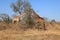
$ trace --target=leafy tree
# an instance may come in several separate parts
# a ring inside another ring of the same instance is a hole
[[[24,12],[26,9],[31,8],[31,6],[29,2],[27,1],[29,0],[19,0],[15,3],[13,3],[11,4],[11,8],[12,8],[14,12],[16,12],[20,14]]]
[[[8,14],[0,14],[0,17],[4,22],[9,24],[11,21],[11,19]]]
[[[24,12],[25,14],[26,12],[26,14],[23,19],[24,19],[24,21],[27,25],[31,26],[30,25],[34,24],[34,17],[32,15],[32,9],[31,11],[32,8],[29,2],[27,1],[29,0],[25,0],[21,1],[23,0],[18,0],[15,5],[15,3],[11,3],[13,4],[11,5],[14,11],[14,12],[18,12],[20,14]]]
[[[12,7],[14,12],[18,12],[20,15],[22,13],[23,7],[23,1],[22,0],[18,0],[16,3],[12,3],[11,6]]]
[[[35,19],[33,15],[32,16],[32,12],[31,9],[27,9],[26,11],[25,9],[26,16],[25,14],[24,20],[26,24],[30,27],[32,27],[35,23]]]
[[[23,6],[24,10],[24,11],[30,8],[31,8],[31,6],[29,2],[30,1],[24,0]]]

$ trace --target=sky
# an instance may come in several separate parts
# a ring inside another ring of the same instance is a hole
[[[45,17],[51,20],[54,19],[58,21],[60,21],[60,0],[29,0],[30,3],[32,7],[36,12],[39,16],[44,17]],[[15,13],[12,9],[11,7],[11,3],[14,2],[14,3],[18,0],[0,0],[0,14],[3,13],[9,14],[11,16]]]

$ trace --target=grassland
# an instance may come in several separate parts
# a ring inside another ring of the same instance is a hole
[[[60,26],[59,23],[54,23],[54,24],[51,24],[49,23],[46,25],[47,30],[28,29],[24,31],[24,30],[21,30],[20,29],[18,30],[14,28],[14,27],[17,27],[18,25],[14,25],[14,24],[10,25],[7,26],[7,24],[2,24],[2,23],[0,23],[0,27],[2,26],[2,29],[0,28],[1,30],[0,30],[0,40],[60,40]],[[13,27],[12,29],[11,28],[8,28],[9,26]],[[3,28],[3,25],[6,28]],[[5,26],[6,26],[6,27]],[[6,27],[7,27],[7,28]]]

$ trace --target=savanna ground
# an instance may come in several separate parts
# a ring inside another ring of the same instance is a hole
[[[19,29],[19,28],[17,24],[10,24],[8,25],[4,23],[0,23],[0,40],[60,40],[60,23],[52,23],[54,24],[47,23],[46,26],[47,30],[42,30],[32,29],[28,29],[24,31],[25,30]],[[19,26],[21,26],[20,24]],[[23,24],[23,26],[24,26],[24,25]],[[11,29],[11,27],[12,27],[12,28]]]

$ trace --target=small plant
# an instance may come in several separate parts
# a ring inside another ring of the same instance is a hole
[[[56,22],[55,20],[51,20],[50,24],[52,24]]]
[[[57,22],[55,20],[51,20],[51,22]]]

